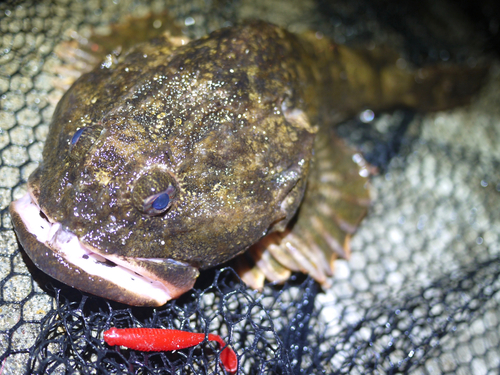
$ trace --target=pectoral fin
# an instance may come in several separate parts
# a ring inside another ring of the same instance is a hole
[[[261,274],[271,281],[283,281],[284,276],[283,267],[293,271],[300,271],[308,274],[324,286],[329,284],[328,276],[333,275],[334,261],[338,258],[348,258],[350,254],[350,238],[367,212],[370,201],[366,173],[360,173],[360,166],[355,163],[349,149],[330,132],[323,130],[316,139],[315,146],[316,158],[312,165],[305,194],[297,215],[283,232],[275,232],[268,235],[248,250],[255,263],[252,269],[239,268],[242,279],[258,280],[250,275]],[[262,278],[257,278],[262,282]]]

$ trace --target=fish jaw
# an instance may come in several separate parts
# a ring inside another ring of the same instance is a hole
[[[24,196],[10,204],[10,212],[19,241],[25,250],[27,254],[37,267],[52,277],[66,284],[83,291],[119,302],[137,306],[160,306],[165,304],[168,300],[176,298],[192,288],[199,273],[195,268],[191,267],[188,279],[183,281],[175,280],[171,282],[164,280],[142,269],[133,262],[128,269],[128,258],[120,258],[102,253],[90,248],[80,241],[76,235],[66,230],[58,223],[51,223],[40,209],[32,195],[28,192]],[[163,260],[150,260],[154,263]]]

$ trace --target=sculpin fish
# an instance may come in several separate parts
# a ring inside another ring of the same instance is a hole
[[[350,154],[332,134],[330,124],[368,107],[375,110],[400,105],[433,110],[455,105],[471,92],[453,72],[448,75],[430,69],[418,73],[396,67],[394,53],[355,51],[336,45],[317,34],[294,35],[272,24],[257,21],[222,29],[182,46],[165,35],[134,46],[110,64],[102,64],[78,79],[61,99],[54,113],[40,165],[29,178],[27,195],[11,204],[10,211],[20,243],[36,266],[60,281],[87,292],[131,305],[161,305],[191,289],[201,270],[223,263],[251,248],[252,263],[243,264],[242,276],[253,286],[261,285],[264,277],[278,281],[287,278],[291,270],[307,272],[325,284],[337,256],[348,256],[348,241],[370,204],[364,177]]]

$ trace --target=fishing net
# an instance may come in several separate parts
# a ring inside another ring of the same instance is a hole
[[[437,2],[393,3],[386,1],[298,1],[294,2],[206,1],[170,2],[98,1],[39,1],[0,4],[0,218],[0,374],[223,374],[217,345],[207,341],[195,347],[167,353],[146,353],[105,345],[101,333],[110,327],[157,327],[218,334],[238,353],[241,374],[372,374],[385,373],[437,374],[492,374],[500,371],[500,147],[500,69],[494,64],[487,81],[469,107],[422,115],[406,110],[378,114],[368,125],[358,117],[338,126],[338,134],[360,149],[378,173],[371,180],[373,203],[368,215],[352,240],[352,259],[337,261],[331,288],[324,290],[310,278],[296,274],[284,285],[267,285],[259,292],[247,288],[228,264],[203,273],[192,291],[158,309],[130,307],[83,294],[52,279],[36,269],[18,246],[8,212],[8,203],[25,193],[25,181],[41,159],[41,152],[54,106],[63,91],[54,84],[54,66],[61,63],[52,51],[75,30],[81,35],[101,30],[131,14],[137,17],[167,9],[190,37],[196,37],[245,17],[262,18],[286,26],[294,32],[315,28],[340,43],[355,44],[372,40],[396,46],[409,62],[417,64],[448,60],[473,66],[482,53],[490,53],[498,47],[499,13],[495,2]]]

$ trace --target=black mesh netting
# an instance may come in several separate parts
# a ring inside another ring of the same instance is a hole
[[[111,327],[157,327],[218,334],[238,353],[240,374],[359,374],[400,373],[423,374],[495,374],[500,372],[500,148],[500,70],[494,56],[499,46],[500,14],[496,1],[445,1],[393,2],[384,0],[346,1],[220,1],[147,1],[119,0],[66,1],[49,0],[36,2],[22,1],[0,4],[0,293],[0,374],[189,374],[225,373],[218,361],[219,349],[212,341],[174,352],[148,353],[106,346],[101,333]],[[484,56],[492,62],[491,74],[470,106],[427,115],[406,110],[378,114],[369,125],[355,118],[339,126],[338,133],[359,149],[379,173],[372,178],[373,205],[353,239],[351,260],[338,260],[331,288],[322,290],[312,279],[296,274],[284,286],[268,285],[259,292],[247,288],[229,266],[203,273],[194,290],[160,308],[133,308],[84,295],[49,278],[34,268],[17,243],[8,212],[8,203],[24,194],[27,177],[41,160],[41,152],[54,106],[64,91],[58,85],[62,64],[54,50],[61,41],[106,31],[110,23],[123,21],[127,15],[139,16],[167,9],[191,38],[244,18],[262,18],[285,26],[295,32],[315,28],[339,43],[380,43],[394,45],[410,63],[457,62],[472,66]]]
[[[241,373],[261,373],[298,374],[329,373],[334,374],[383,372],[392,373],[404,373],[418,366],[431,355],[439,353],[441,342],[462,326],[471,324],[487,309],[498,309],[499,273],[500,259],[496,258],[442,276],[426,287],[416,288],[398,297],[372,302],[371,306],[367,306],[359,321],[331,330],[321,317],[322,306],[315,306],[315,298],[319,291],[318,285],[310,279],[300,282],[294,280],[283,287],[256,294],[237,281],[231,269],[217,271],[212,285],[204,290],[198,290],[159,309],[145,309],[117,307],[88,296],[71,301],[56,292],[57,306],[44,320],[41,331],[30,354],[29,373],[43,374],[77,369],[82,373],[183,373],[224,373],[217,367],[217,352],[208,344],[174,353],[146,353],[110,348],[104,345],[99,333],[111,326],[122,327],[151,327],[172,328],[205,332],[224,332],[230,344],[237,350]],[[340,312],[340,319],[351,311],[348,305]]]

